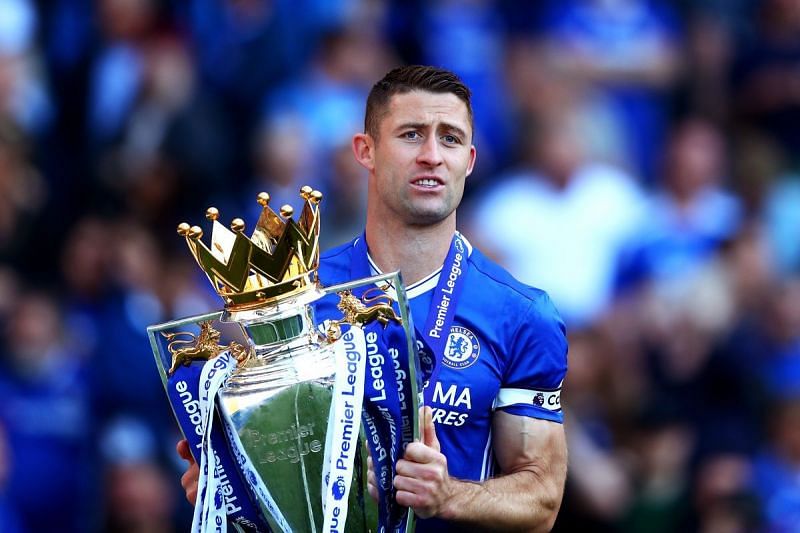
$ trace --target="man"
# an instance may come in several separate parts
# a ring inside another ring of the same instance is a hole
[[[321,283],[329,285],[372,273],[399,270],[407,284],[413,321],[426,327],[422,334],[445,339],[437,378],[430,380],[423,441],[410,443],[398,464],[395,482],[398,503],[413,508],[419,518],[418,531],[477,528],[546,531],[552,528],[561,500],[566,470],[566,452],[559,393],[566,370],[566,343],[563,324],[545,293],[519,283],[475,249],[456,230],[456,209],[463,195],[465,179],[473,170],[477,151],[472,144],[473,125],[469,89],[451,72],[431,67],[415,66],[394,69],[373,87],[367,101],[365,132],[353,136],[353,151],[358,162],[369,171],[366,235],[323,255],[319,272]],[[192,466],[181,480],[191,501],[196,493],[196,467]],[[450,334],[441,335],[439,317],[455,308]],[[448,282],[462,278],[460,297]],[[181,442],[178,451],[188,460],[188,446]],[[454,295],[449,298],[434,294],[442,288]],[[367,272],[357,271],[359,263]]]

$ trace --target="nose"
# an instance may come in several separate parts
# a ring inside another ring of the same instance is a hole
[[[422,165],[433,167],[440,165],[443,161],[440,147],[438,142],[438,138],[434,135],[427,138],[420,148],[417,158],[417,162]]]

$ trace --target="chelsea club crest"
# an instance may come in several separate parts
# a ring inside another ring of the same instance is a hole
[[[452,326],[450,332],[444,352],[442,362],[449,367],[456,369],[462,369],[471,366],[478,358],[480,351],[480,346],[476,336],[467,328],[460,326]]]

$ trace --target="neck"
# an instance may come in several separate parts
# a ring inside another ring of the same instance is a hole
[[[446,258],[456,227],[455,212],[444,220],[432,225],[414,226],[389,220],[389,217],[368,217],[366,229],[366,237],[370,255],[382,272],[400,271],[407,286],[422,279],[441,266]]]

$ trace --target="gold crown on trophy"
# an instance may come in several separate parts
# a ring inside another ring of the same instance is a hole
[[[213,224],[211,244],[208,248],[201,240],[203,232],[200,227],[182,223],[178,227],[178,233],[185,238],[194,257],[224,301],[228,311],[248,310],[296,295],[317,285],[316,274],[319,258],[319,232],[320,228],[319,205],[323,194],[305,185],[300,190],[304,205],[298,221],[292,219],[294,211],[290,205],[281,206],[279,215],[269,207],[270,196],[263,191],[256,198],[263,209],[251,237],[245,236],[245,222],[239,218],[232,219],[229,229],[218,221],[219,211],[211,206],[205,215]]]

